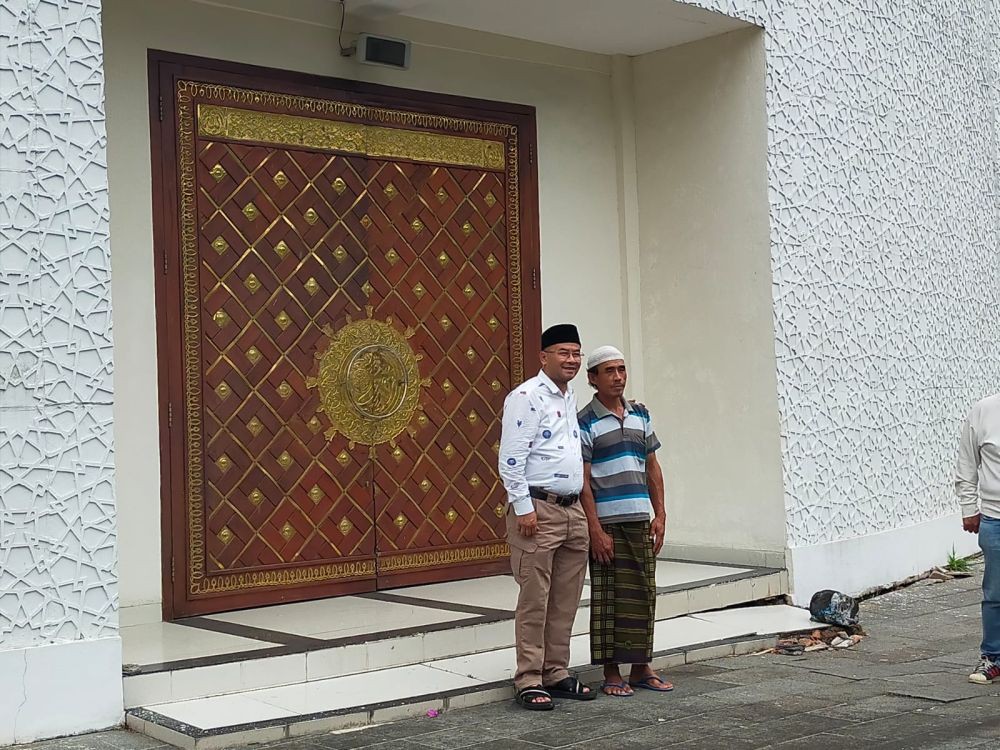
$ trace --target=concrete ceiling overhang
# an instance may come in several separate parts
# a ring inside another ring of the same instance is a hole
[[[747,27],[747,22],[671,0],[346,0],[347,12],[361,22],[383,20],[396,16],[407,17],[583,51],[608,55],[621,54],[635,56]]]

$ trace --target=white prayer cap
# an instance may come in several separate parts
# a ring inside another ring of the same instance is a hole
[[[614,360],[624,360],[625,356],[621,351],[612,346],[602,346],[597,348],[588,356],[587,361],[586,369],[591,370],[606,362]]]

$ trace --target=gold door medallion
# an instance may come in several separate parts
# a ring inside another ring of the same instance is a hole
[[[325,433],[329,439],[339,432],[349,439],[352,448],[355,443],[372,446],[391,441],[406,428],[420,407],[420,387],[429,384],[420,378],[418,363],[421,357],[413,351],[407,340],[415,334],[411,328],[400,333],[389,318],[385,322],[369,318],[348,323],[336,333],[328,326],[323,329],[330,343],[317,354],[318,376],[308,379],[307,386],[318,389],[321,406],[319,410],[327,415],[332,425]]]

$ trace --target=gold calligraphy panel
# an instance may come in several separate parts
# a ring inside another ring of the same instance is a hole
[[[496,141],[348,122],[206,104],[198,104],[198,136],[241,141],[269,143],[287,147],[301,147],[340,151],[380,158],[397,158],[423,162],[440,163],[483,168],[491,170],[503,170],[505,165],[504,143]]]

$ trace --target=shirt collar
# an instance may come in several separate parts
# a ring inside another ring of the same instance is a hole
[[[544,371],[540,369],[538,375],[539,380],[544,385],[554,394],[563,398],[564,394],[549,376]],[[567,385],[567,394],[571,394],[573,391],[571,385]]]
[[[591,403],[595,413],[598,417],[602,419],[609,416],[612,416],[618,419],[617,415],[608,409],[595,395],[592,399]],[[634,411],[631,405],[626,399],[622,398],[621,401],[624,407],[624,413],[626,416]]]

